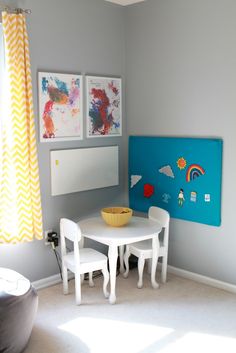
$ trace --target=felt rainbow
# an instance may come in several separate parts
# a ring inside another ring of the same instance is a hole
[[[189,166],[186,173],[186,181],[189,182],[200,176],[205,174],[205,172],[203,168],[199,165],[195,164],[193,164]]]

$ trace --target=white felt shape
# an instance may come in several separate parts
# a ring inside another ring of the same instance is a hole
[[[174,174],[170,165],[166,165],[168,166],[165,166],[159,169],[159,172],[169,177],[174,178],[175,178]]]
[[[142,178],[142,176],[138,175],[131,175],[131,188],[133,188]]]

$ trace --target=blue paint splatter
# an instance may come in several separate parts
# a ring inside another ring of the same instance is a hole
[[[114,122],[113,120],[113,126],[114,124],[115,128],[119,128],[120,127],[120,123],[118,122]]]
[[[55,78],[55,82],[59,90],[64,93],[65,93],[68,97],[69,93],[66,83],[62,81],[57,78]]]
[[[75,84],[79,89],[80,87],[80,79],[76,79]]]
[[[46,77],[43,77],[42,80],[42,91],[43,93],[47,93],[48,79],[47,81]]]

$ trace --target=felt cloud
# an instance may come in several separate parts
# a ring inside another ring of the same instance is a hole
[[[133,186],[135,185],[141,180],[142,176],[138,175],[131,175],[131,188],[135,187]]]
[[[166,165],[168,166],[165,166],[159,169],[159,172],[169,177],[173,178],[175,177],[170,165]]]

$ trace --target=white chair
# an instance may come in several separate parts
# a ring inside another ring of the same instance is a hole
[[[169,230],[169,222],[170,218],[169,213],[165,210],[158,207],[153,206],[149,208],[148,215],[149,219],[156,221],[162,226],[164,232],[163,235],[163,239],[160,243],[160,247],[158,257],[162,257],[162,262],[161,279],[164,284],[167,278],[167,262],[168,252]],[[138,270],[139,278],[137,284],[138,288],[142,288],[143,284],[143,271],[146,259],[152,260],[152,239],[146,240],[126,245],[126,251],[124,257],[124,259],[126,270],[123,275],[126,279],[128,277],[129,269],[129,256],[132,254],[138,257]]]
[[[76,304],[79,305],[81,304],[81,282],[83,282],[84,274],[89,272],[89,285],[94,286],[92,278],[92,272],[97,270],[101,270],[104,277],[103,287],[103,291],[106,298],[108,298],[109,294],[107,290],[107,286],[109,281],[109,275],[107,267],[107,256],[93,249],[89,248],[80,248],[79,243],[81,239],[81,232],[79,226],[74,222],[68,219],[62,218],[60,221],[61,254],[62,264],[63,290],[64,294],[68,294],[68,269],[75,274],[75,286]],[[74,247],[74,251],[68,252],[67,254],[66,243],[66,238],[73,242]]]

